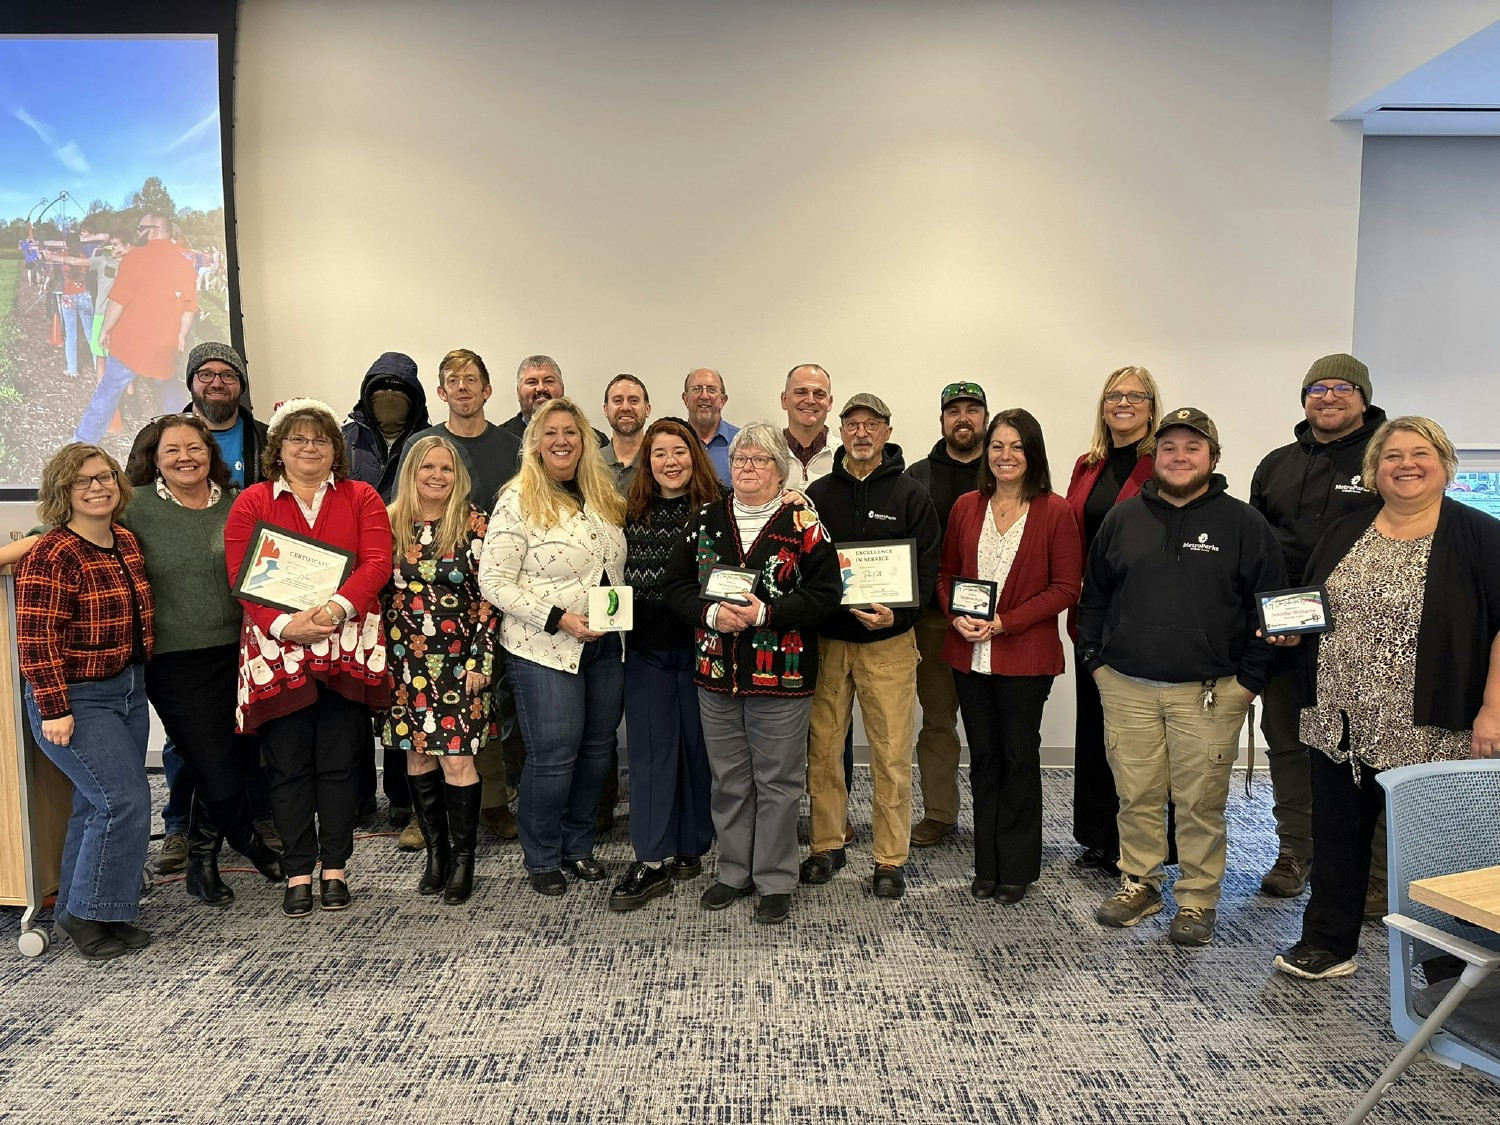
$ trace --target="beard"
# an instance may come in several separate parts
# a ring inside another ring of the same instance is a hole
[[[625,436],[630,436],[640,432],[642,425],[641,418],[621,415],[610,423],[611,427],[615,433]]]
[[[192,396],[194,411],[211,427],[225,424],[233,420],[238,411],[238,398],[232,401],[216,400],[211,401],[195,391]]]
[[[977,451],[982,439],[978,430],[968,426],[961,426],[945,437],[946,443],[954,450],[962,454],[969,454]]]
[[[1187,499],[1192,497],[1208,484],[1213,471],[1211,467],[1194,474],[1188,481],[1181,485],[1172,484],[1163,478],[1159,470],[1153,473],[1153,479],[1160,495],[1174,499]]]

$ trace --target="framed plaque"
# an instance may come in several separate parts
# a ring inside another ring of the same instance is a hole
[[[1332,619],[1328,608],[1326,587],[1315,586],[1259,593],[1256,597],[1263,637],[1282,635],[1323,632],[1332,626]]]
[[[985,580],[955,577],[950,582],[949,610],[954,614],[989,620],[994,618],[999,589],[997,582]]]
[[[633,588],[629,586],[590,587],[589,594],[588,628],[597,632],[624,632],[633,628]]]
[[[355,552],[338,548],[284,528],[262,521],[255,526],[239,575],[232,592],[236,598],[293,613],[326,603],[345,581],[355,565]]]
[[[839,562],[843,588],[842,605],[864,608],[876,603],[891,608],[914,607],[919,605],[917,579],[917,547],[915,538],[835,544]]]
[[[722,565],[714,565],[703,582],[700,592],[700,598],[711,601],[723,601],[742,606],[750,604],[748,595],[752,594],[758,578],[758,571]]]

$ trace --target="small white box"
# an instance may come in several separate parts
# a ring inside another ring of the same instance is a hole
[[[633,588],[629,586],[590,587],[589,596],[589,628],[597,632],[621,632],[630,630],[633,626]]]

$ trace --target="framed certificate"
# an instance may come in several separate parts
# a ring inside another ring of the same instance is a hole
[[[356,557],[354,552],[335,547],[278,526],[262,521],[255,526],[239,575],[232,592],[237,598],[293,613],[326,603],[340,587],[353,569]]]
[[[862,608],[877,603],[890,608],[913,607],[918,606],[917,572],[917,548],[915,539],[903,539],[836,544],[843,586],[842,605]]]
[[[951,580],[950,587],[949,609],[953,614],[973,617],[988,620],[993,618],[998,597],[998,584],[993,581],[955,577]]]
[[[589,594],[589,629],[599,632],[623,632],[633,628],[633,588],[629,586],[590,587]]]
[[[758,571],[724,565],[714,565],[700,589],[700,598],[711,601],[723,601],[738,605],[749,605],[748,595],[753,592],[758,576]]]
[[[1269,636],[1322,632],[1331,627],[1332,619],[1328,609],[1326,587],[1315,586],[1261,593],[1256,596],[1263,636]]]

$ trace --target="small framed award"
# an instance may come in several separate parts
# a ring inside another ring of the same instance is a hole
[[[345,581],[355,565],[355,553],[263,521],[255,526],[232,594],[237,598],[293,613],[326,603]]]
[[[748,605],[758,577],[758,571],[724,565],[714,565],[701,585],[700,596],[703,600],[728,602],[737,605]]]
[[[918,605],[917,572],[917,547],[915,539],[904,539],[835,544],[843,585],[842,605],[864,608],[876,603],[890,608],[913,607]]]
[[[994,617],[999,588],[997,583],[986,580],[954,577],[950,584],[949,610],[954,614],[988,620]]]
[[[598,632],[623,632],[633,628],[633,588],[629,586],[590,587],[589,594],[589,629]]]
[[[1285,635],[1324,632],[1332,626],[1332,618],[1328,608],[1326,587],[1315,586],[1259,593],[1257,599],[1262,635],[1266,637]]]

